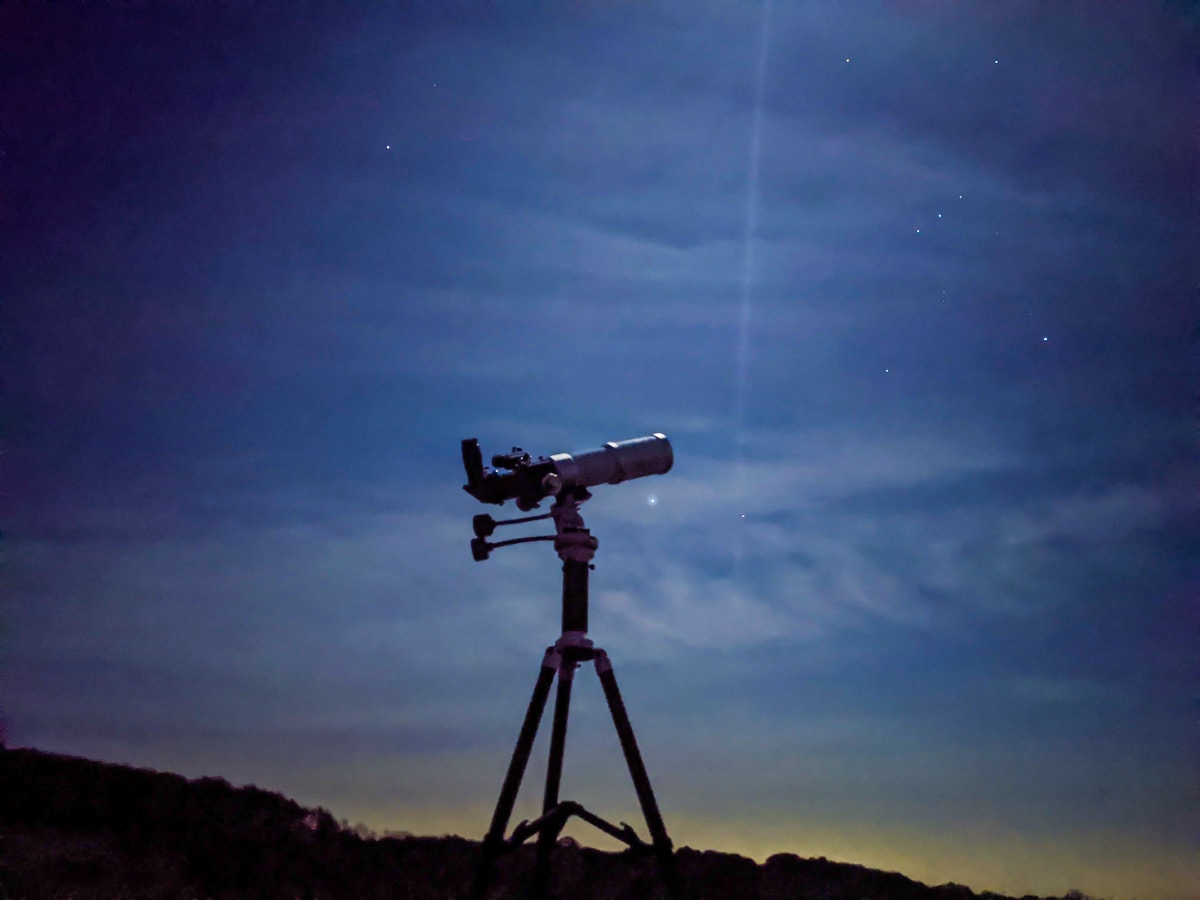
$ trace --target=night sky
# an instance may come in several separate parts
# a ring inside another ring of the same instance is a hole
[[[1190,3],[444,2],[371,5],[289,2],[0,4],[0,265],[4,556],[0,704],[9,744],[256,784],[377,829],[483,837],[544,648],[559,634],[559,560],[545,543],[502,550],[484,564],[470,559],[471,516],[487,510],[463,492],[459,440],[477,435],[485,451],[569,452],[662,430],[676,449],[670,474],[598,489],[583,514],[600,543],[592,579],[591,636],[609,651],[675,844],[743,853],[820,855],[989,890],[1150,898],[1193,897],[1200,880],[1200,562],[1196,559],[1199,13]],[[607,818],[642,823],[601,692],[589,667],[577,679],[562,792]],[[546,723],[514,818],[536,815],[546,754]],[[614,846],[581,824],[567,832],[594,846]]]

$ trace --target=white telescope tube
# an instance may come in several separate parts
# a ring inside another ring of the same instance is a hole
[[[665,474],[673,466],[673,451],[669,441],[662,432],[647,436],[618,442],[608,442],[601,449],[575,454],[555,454],[550,457],[562,482],[562,487],[586,487],[601,484],[614,484],[648,475]]]

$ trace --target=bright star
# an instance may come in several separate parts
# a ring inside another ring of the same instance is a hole
[[[653,494],[649,495],[647,502],[651,506],[656,506],[658,501],[657,496]]]

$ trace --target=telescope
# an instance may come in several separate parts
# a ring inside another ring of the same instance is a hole
[[[601,448],[574,454],[562,453],[534,458],[519,447],[513,447],[511,452],[492,456],[491,467],[485,467],[478,440],[474,438],[462,440],[462,456],[468,482],[462,488],[482,503],[501,505],[508,499],[514,499],[519,510],[528,511],[538,507],[541,500],[549,496],[602,484],[615,484],[636,478],[669,472],[673,463],[673,453],[670,443],[663,433],[655,434],[623,441],[606,443]]]
[[[491,467],[485,467],[477,438],[461,440],[461,451],[467,478],[464,490],[482,503],[502,505],[511,498],[522,512],[536,509],[544,498],[555,497],[549,512],[498,521],[484,512],[473,517],[472,557],[481,562],[500,548],[540,541],[552,542],[562,564],[562,630],[559,639],[547,649],[477,864],[468,900],[485,900],[497,859],[536,835],[537,847],[529,895],[532,900],[547,900],[550,883],[550,856],[568,819],[576,816],[628,846],[631,851],[655,853],[668,895],[676,899],[682,894],[671,845],[608,655],[587,637],[589,576],[598,541],[585,525],[579,507],[591,497],[589,488],[668,472],[673,466],[673,449],[664,434],[656,433],[578,453],[533,457],[519,447],[491,458]],[[651,839],[648,845],[628,823],[613,824],[574,801],[561,801],[559,794],[572,685],[576,668],[587,660],[594,663]],[[541,816],[522,822],[508,836],[508,826],[550,690],[558,679]],[[495,529],[547,519],[554,520],[555,533],[489,542]]]

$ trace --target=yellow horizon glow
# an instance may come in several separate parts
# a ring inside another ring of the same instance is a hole
[[[890,828],[878,825],[858,827],[823,824],[786,816],[732,817],[719,821],[667,813],[665,822],[676,846],[738,854],[761,862],[778,853],[843,862],[896,873],[931,886],[954,882],[978,892],[989,891],[1012,895],[1062,896],[1072,889],[1103,900],[1200,900],[1200,858],[1185,846],[1173,847],[1100,829],[1032,837],[982,825],[969,830],[937,831],[927,828]],[[402,815],[393,810],[357,810],[360,821],[377,832],[406,831],[418,836],[454,835],[480,841],[490,822],[492,806],[482,804],[455,808],[439,807],[407,808]],[[564,832],[585,846],[617,851],[623,846],[584,823],[573,821]],[[644,823],[637,815],[620,817],[645,835]]]

